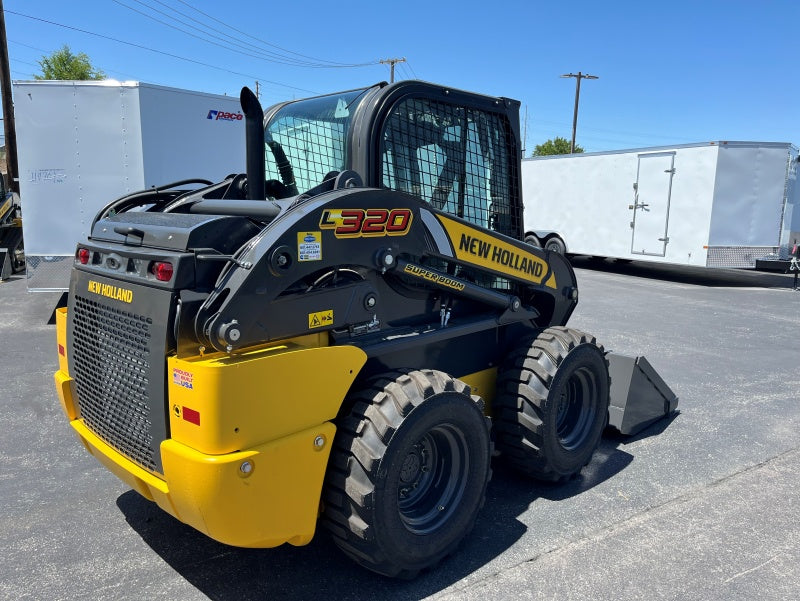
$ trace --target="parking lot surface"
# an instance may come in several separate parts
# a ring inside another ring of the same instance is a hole
[[[481,599],[734,599],[787,600],[800,598],[800,293],[792,291],[790,276],[725,271],[719,272],[575,260],[582,299],[569,325],[594,333],[608,350],[645,356],[680,398],[679,413],[630,438],[607,433],[594,459],[578,478],[559,486],[540,484],[514,474],[498,461],[477,526],[454,555],[413,581],[394,581],[367,572],[346,559],[323,531],[307,547],[252,550],[223,546],[184,526],[127,488],[83,450],[61,412],[51,377],[56,368],[55,328],[47,323],[59,294],[27,294],[23,276],[0,283],[0,533],[0,599],[240,600],[245,599]]]

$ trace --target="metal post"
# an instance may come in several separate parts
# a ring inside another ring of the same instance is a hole
[[[561,75],[562,78],[572,77],[576,78],[576,86],[573,121],[571,145],[570,153],[574,153],[576,140],[576,134],[578,111],[581,79],[597,79],[600,77],[582,73],[580,71],[576,74],[572,73]]]
[[[19,193],[17,148],[11,84],[4,15],[2,0],[0,0],[0,94],[2,98],[4,121],[3,120],[6,148],[6,162],[9,188],[14,192]]]
[[[406,58],[395,58],[380,60],[379,63],[382,64],[390,64],[390,83],[394,82],[395,67],[395,63],[406,62]]]

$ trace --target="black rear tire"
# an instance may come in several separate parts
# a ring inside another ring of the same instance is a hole
[[[545,330],[537,337],[522,344],[509,356],[498,374],[497,395],[493,403],[495,436],[497,447],[513,467],[526,474],[545,481],[562,481],[575,475],[589,462],[598,445],[608,417],[609,391],[608,365],[603,349],[593,336],[566,327],[553,327]]]
[[[353,405],[350,414],[340,420],[323,493],[323,524],[329,528],[337,545],[361,566],[387,576],[410,578],[452,552],[472,528],[485,499],[486,488],[491,475],[490,462],[492,450],[488,421],[482,411],[482,403],[478,397],[471,397],[469,386],[441,372],[422,370],[386,374],[369,382],[369,386],[352,397]]]

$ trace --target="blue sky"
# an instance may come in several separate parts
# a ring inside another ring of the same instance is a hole
[[[282,100],[364,86],[389,78],[389,69],[378,60],[404,56],[408,61],[397,65],[396,78],[418,78],[459,88],[521,100],[528,154],[533,146],[555,136],[571,137],[575,79],[561,79],[560,74],[579,71],[599,76],[598,80],[582,81],[577,140],[588,152],[720,140],[744,140],[800,143],[797,106],[800,101],[800,82],[797,74],[800,3],[787,0],[747,1],[585,2],[409,0],[398,2],[350,0],[346,2],[249,0],[4,0],[12,80],[25,80],[40,72],[37,60],[66,43],[75,52],[85,52],[109,77],[231,95],[259,79],[263,106]],[[361,66],[320,67],[329,63]]]

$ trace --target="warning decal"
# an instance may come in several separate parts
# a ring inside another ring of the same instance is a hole
[[[327,310],[325,311],[317,312],[308,314],[308,327],[310,329],[328,326],[332,326],[334,322],[333,310]]]
[[[322,259],[321,248],[321,231],[312,231],[310,232],[298,232],[297,236],[298,244],[298,259],[300,262],[309,261],[319,261]]]

